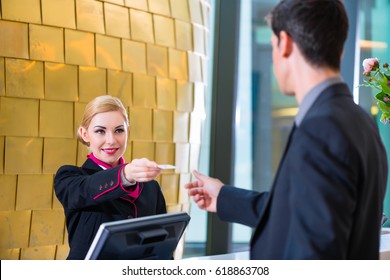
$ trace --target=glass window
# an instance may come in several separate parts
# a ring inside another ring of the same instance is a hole
[[[390,17],[388,16],[390,12],[390,2],[387,0],[361,0],[360,3],[359,21],[360,29],[360,61],[355,67],[359,67],[359,71],[354,71],[359,73],[359,83],[363,83],[363,74],[362,62],[365,58],[372,57],[377,57],[382,65],[385,62],[390,63],[390,39],[389,34],[387,31],[390,24]],[[383,125],[379,120],[381,114],[378,111],[377,105],[375,103],[374,94],[379,93],[369,88],[363,87],[359,87],[358,98],[359,96],[359,104],[368,111],[370,110],[376,118],[381,135],[386,147],[388,160],[390,161],[390,125]],[[390,177],[387,186],[387,191],[385,200],[384,211],[387,217],[390,217]],[[390,226],[390,220],[384,226]]]
[[[241,7],[238,70],[238,82],[236,116],[235,147],[236,151],[234,169],[235,185],[239,187],[259,191],[269,190],[284,149],[295,116],[298,110],[297,104],[294,97],[286,97],[280,91],[273,73],[272,56],[272,50],[270,42],[271,31],[264,20],[265,16],[273,6],[277,4],[278,0],[241,0]],[[355,101],[367,111],[371,111],[378,121],[378,126],[384,142],[387,147],[388,158],[390,159],[390,125],[384,125],[379,122],[378,111],[373,96],[375,92],[363,87],[357,88],[358,84],[362,83],[362,60],[367,57],[378,57],[381,61],[390,63],[390,37],[386,31],[390,25],[390,0],[358,0],[359,8],[358,29],[353,20],[350,28],[359,30],[360,42],[360,51],[355,65],[354,90],[357,94]],[[199,210],[196,205],[192,205],[191,210],[192,219],[186,237],[186,243],[185,256],[198,255],[204,255],[205,251],[207,216],[206,212]],[[202,143],[200,168],[201,172],[208,174],[210,148],[209,144],[211,105],[211,85],[209,85],[206,103],[207,115]],[[251,233],[251,229],[241,225],[233,224],[233,251],[248,250]],[[390,217],[390,177],[385,200],[385,214]],[[212,75],[212,64],[208,73]],[[215,1],[211,1],[213,10]],[[210,31],[211,39],[215,35]],[[390,226],[390,220],[385,225]]]

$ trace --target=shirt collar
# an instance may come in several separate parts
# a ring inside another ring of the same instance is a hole
[[[98,165],[103,169],[105,170],[106,169],[112,168],[112,166],[96,158],[93,154],[94,153],[91,153],[86,156]],[[124,164],[124,158],[122,157],[120,157],[119,162],[119,164]]]
[[[326,88],[335,84],[342,83],[343,83],[342,77],[338,76],[336,77],[330,78],[318,84],[310,90],[309,91],[304,97],[299,107],[299,110],[295,118],[296,127],[297,126],[299,126],[302,122],[305,116],[316,100],[319,96]]]

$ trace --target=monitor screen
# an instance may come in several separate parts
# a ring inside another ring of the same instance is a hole
[[[90,260],[137,260],[154,259],[167,260],[171,259],[178,243],[184,231],[190,220],[190,216],[185,212],[171,213],[111,222],[101,224],[88,252],[85,259]]]

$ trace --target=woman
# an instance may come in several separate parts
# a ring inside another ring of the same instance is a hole
[[[54,186],[56,195],[64,208],[70,248],[68,259],[84,259],[101,223],[112,221],[166,213],[166,205],[159,184],[154,180],[161,172],[156,163],[147,159],[135,159],[130,163],[126,164],[122,156],[126,149],[129,123],[127,113],[123,105],[119,99],[107,95],[95,98],[86,107],[82,121],[77,134],[79,140],[90,149],[90,153],[87,159],[81,167],[67,165],[60,167],[55,176]]]

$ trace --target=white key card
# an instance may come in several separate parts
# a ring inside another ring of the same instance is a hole
[[[158,165],[158,168],[163,169],[175,169],[176,167],[172,165],[168,164],[162,164]]]

